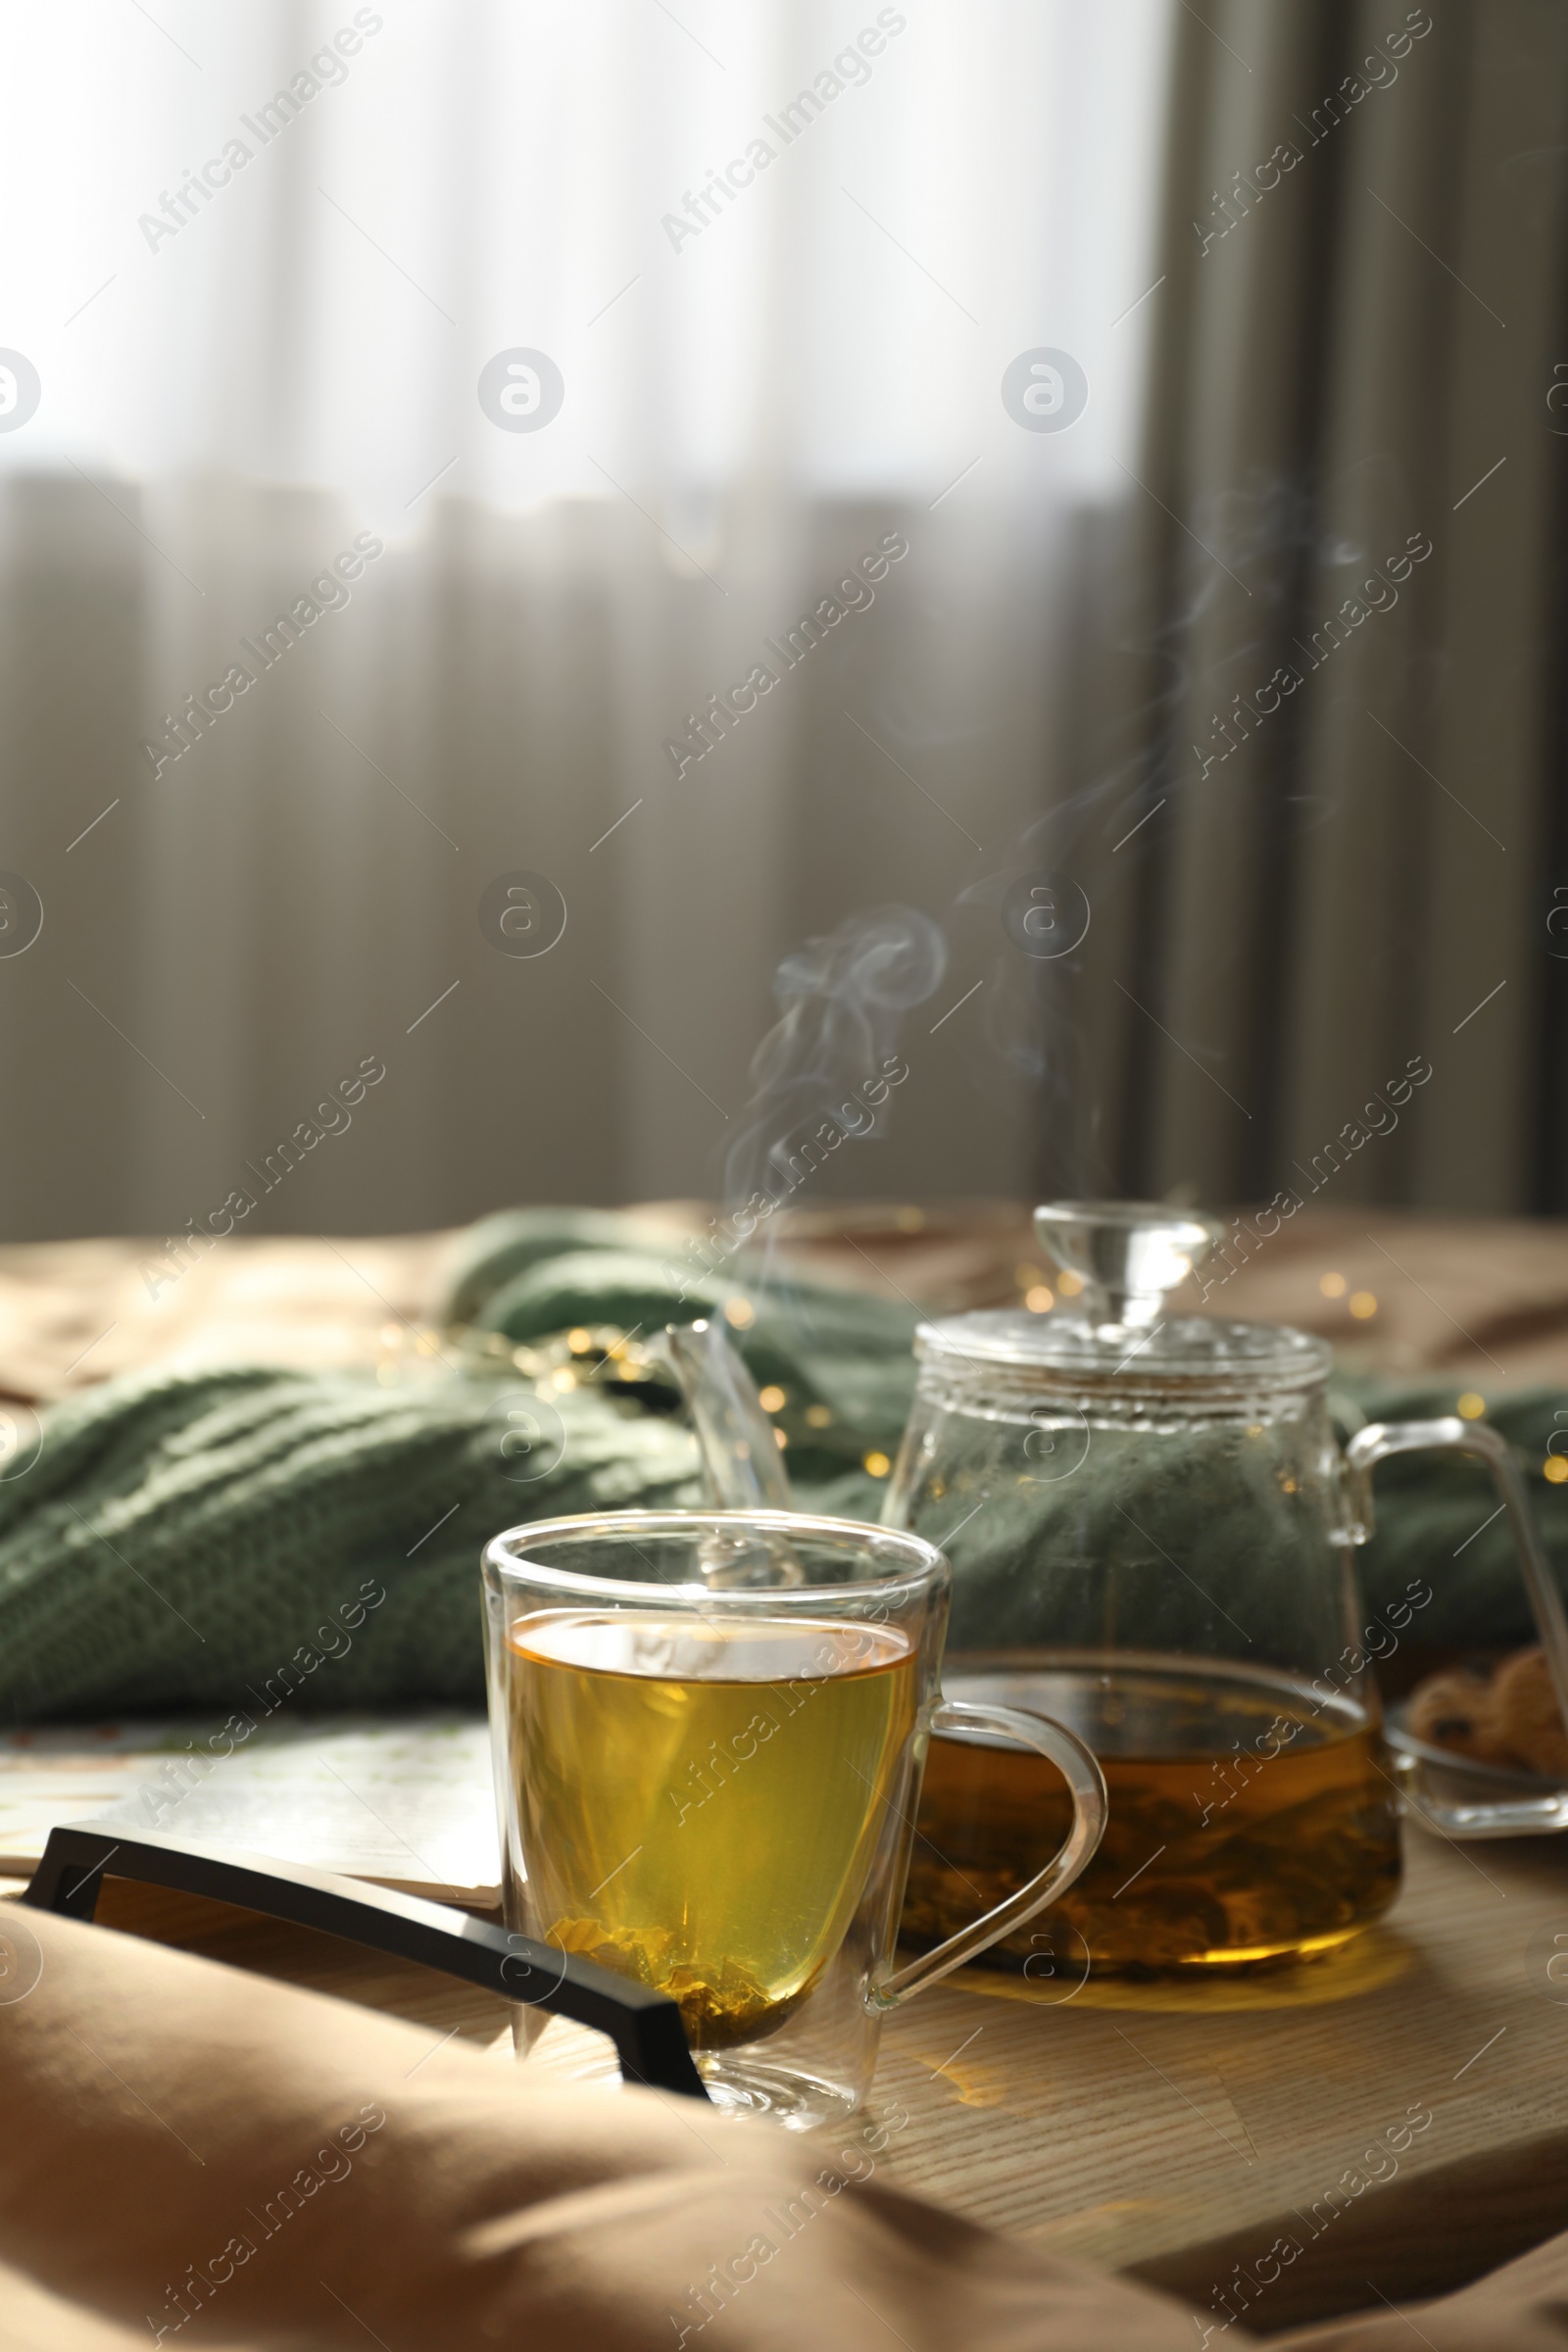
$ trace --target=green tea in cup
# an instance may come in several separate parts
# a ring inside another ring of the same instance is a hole
[[[638,1978],[678,2001],[693,2051],[719,2049],[772,2033],[800,2006],[839,1948],[856,1907],[915,1714],[915,1656],[908,1640],[893,1628],[753,1617],[740,1623],[706,1623],[702,1618],[556,1610],[518,1620],[507,1636],[507,1660],[518,1826],[530,1865],[531,1901],[544,1940]]]

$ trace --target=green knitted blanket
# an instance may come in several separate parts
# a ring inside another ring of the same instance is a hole
[[[597,1508],[659,1507],[700,1500],[694,1446],[660,1386],[562,1388],[521,1444],[514,1416],[534,1398],[511,1369],[466,1371],[423,1387],[381,1389],[368,1378],[239,1368],[134,1376],[74,1396],[47,1416],[41,1451],[26,1472],[0,1483],[0,1724],[172,1708],[243,1708],[267,1690],[331,1709],[482,1698],[476,1559],[487,1538],[517,1521]],[[625,1217],[542,1210],[505,1214],[475,1228],[446,1309],[450,1317],[532,1346],[577,1327],[649,1332],[745,1298],[753,1317],[733,1334],[759,1384],[784,1388],[791,1470],[805,1506],[875,1518],[883,1488],[861,1466],[866,1452],[893,1452],[912,1395],[911,1310],[814,1286],[769,1284],[763,1266],[735,1254],[714,1274],[696,1272]],[[1486,1477],[1465,1465],[1404,1456],[1379,1472],[1380,1531],[1361,1560],[1371,1609],[1425,1577],[1437,1594],[1421,1621],[1426,1642],[1513,1643],[1532,1632],[1502,1521],[1475,1534],[1494,1505]],[[1491,1415],[1526,1459],[1553,1559],[1568,1590],[1568,1494],[1540,1476],[1561,1395],[1539,1391],[1496,1400]],[[1362,1384],[1343,1410],[1400,1417],[1452,1408],[1452,1388]]]

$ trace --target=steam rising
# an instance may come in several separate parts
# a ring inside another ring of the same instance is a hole
[[[782,959],[774,983],[782,1016],[760,1044],[751,1066],[753,1089],[746,1125],[726,1154],[725,1192],[732,1203],[761,1195],[779,1203],[845,1139],[886,1131],[888,1094],[909,1074],[895,1053],[904,1015],[939,988],[949,959],[946,939],[937,922],[916,907],[893,905],[847,917],[830,935],[808,939]]]

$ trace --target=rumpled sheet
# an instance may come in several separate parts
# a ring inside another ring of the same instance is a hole
[[[1243,2349],[1258,2340],[1143,2286],[1045,2257],[904,2194],[887,2180],[874,2125],[803,2140],[650,2091],[571,2092],[540,2086],[521,2069],[326,1997],[273,1984],[104,1929],[7,1906],[0,1918],[8,1952],[0,2034],[0,2335],[7,2352],[106,2352],[184,2342],[301,2352],[643,2352],[711,2339],[734,2352],[863,2352],[885,2342],[915,2352],[1190,2352],[1205,2338]],[[1393,2352],[1417,2333],[1436,2352],[1556,2352],[1568,2341],[1568,2236],[1459,2294],[1401,2315],[1387,2309],[1272,2340],[1324,2352]]]

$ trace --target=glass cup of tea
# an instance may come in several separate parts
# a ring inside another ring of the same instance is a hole
[[[1093,1858],[1107,1818],[1104,1781],[1093,1754],[1075,1735],[1040,1715],[942,1697],[939,1681],[951,1577],[944,1553],[915,1535],[787,1512],[631,1512],[558,1519],[503,1533],[484,1551],[486,1644],[508,1922],[516,1931],[667,1993],[678,2003],[697,2067],[714,2103],[802,2130],[853,2114],[870,2088],[882,2017],[1048,1907]],[[1023,1886],[901,1969],[893,1959],[926,1749],[933,1731],[998,1736],[1031,1748],[1058,1769],[1071,1798],[1071,1823],[1058,1851]],[[548,2021],[522,2008],[516,2037],[525,2055]]]

